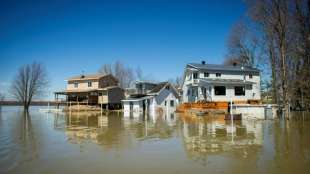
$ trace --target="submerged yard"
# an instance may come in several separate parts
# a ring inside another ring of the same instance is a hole
[[[0,173],[129,173],[164,173],[279,173],[310,173],[310,121],[307,115],[298,120],[292,120],[288,122],[276,120],[251,120],[235,121],[232,130],[230,122],[218,117],[195,117],[172,113],[171,115],[152,117],[126,118],[121,115],[100,115],[82,114],[68,115],[39,112],[39,107],[32,107],[29,117],[23,117],[21,107],[2,107],[0,118]]]

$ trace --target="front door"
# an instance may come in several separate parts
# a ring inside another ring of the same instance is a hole
[[[203,98],[205,101],[207,98],[207,89],[205,87],[201,87]]]

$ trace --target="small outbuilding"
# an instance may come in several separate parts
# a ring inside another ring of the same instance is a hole
[[[138,113],[142,112],[150,114],[154,114],[157,112],[161,113],[166,112],[175,112],[176,108],[176,107],[179,103],[179,96],[177,90],[170,83],[166,82],[162,82],[154,86],[154,88],[146,93],[139,93],[131,95],[131,96],[124,100],[122,100],[125,116],[130,116],[131,113]]]

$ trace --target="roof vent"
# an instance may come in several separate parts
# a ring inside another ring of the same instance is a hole
[[[202,61],[201,64],[205,65],[207,63],[204,61]]]

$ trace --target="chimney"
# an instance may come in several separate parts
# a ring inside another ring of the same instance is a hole
[[[84,71],[82,70],[81,78],[85,78]]]
[[[207,63],[204,61],[202,61],[201,64],[204,65]]]

